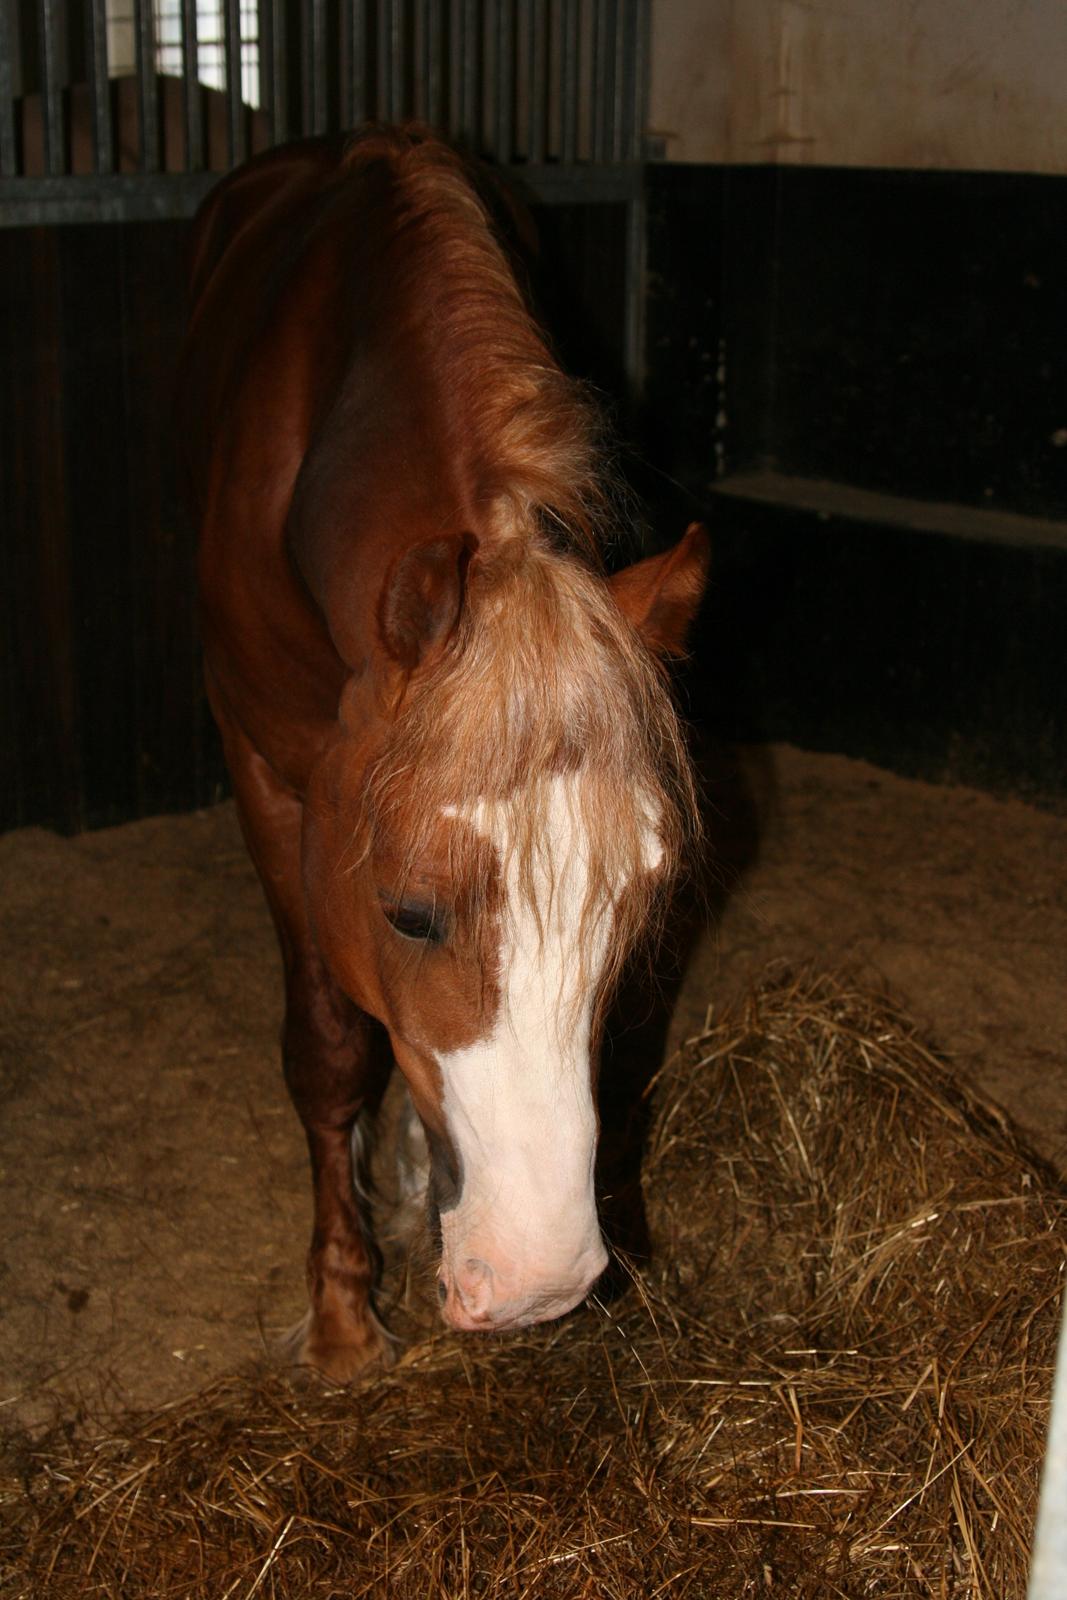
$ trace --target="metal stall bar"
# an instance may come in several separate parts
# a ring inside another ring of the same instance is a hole
[[[350,127],[352,122],[352,105],[355,89],[353,78],[355,47],[355,25],[351,0],[340,0],[338,18],[338,106],[342,127]]]
[[[283,143],[290,135],[287,74],[288,50],[286,31],[286,0],[263,0],[260,13],[260,23],[262,43],[261,70],[264,106],[268,127],[268,137],[271,144]]]
[[[377,0],[376,12],[374,101],[376,118],[380,121],[389,120],[388,101],[388,82],[389,76],[387,56],[388,46],[388,0]]]
[[[38,0],[38,21],[42,84],[41,100],[45,173],[49,176],[59,176],[64,170],[62,103],[58,69],[58,33],[57,0]]]
[[[573,163],[577,158],[578,134],[580,41],[580,22],[578,0],[562,0],[561,12],[560,59],[560,83],[561,125],[560,156],[563,163]]]
[[[326,11],[325,0],[303,0],[301,17],[302,23],[302,129],[305,135],[316,135],[324,133],[327,127],[326,26]]]
[[[401,118],[403,107],[403,80],[401,0],[379,0],[378,13],[377,103],[377,112],[380,119],[392,122]]]
[[[440,128],[443,124],[442,87],[442,8],[428,0],[417,0],[411,20],[410,51],[413,70],[411,88],[411,114],[432,128]]]
[[[317,133],[359,122],[369,111],[397,117],[413,109],[475,150],[494,146],[501,161],[524,162],[527,182],[551,204],[565,193],[597,202],[640,194],[639,176],[621,169],[642,157],[648,53],[649,0],[376,0],[373,8],[364,0],[259,0],[260,86],[269,143],[277,143],[300,132]],[[157,177],[164,153],[161,92],[157,79],[153,0],[124,0],[136,44],[135,85],[140,126],[139,176],[118,173],[120,131],[113,115],[106,27],[111,0],[81,0],[76,12],[89,30],[88,70],[94,131],[93,174],[69,175],[63,83],[65,0],[19,0],[40,34],[43,69],[42,116],[45,178],[22,177],[17,90],[21,85],[18,14],[9,0],[0,0],[0,165],[5,225],[26,219],[87,220],[186,215],[212,180],[206,97],[198,82],[198,67],[206,64],[205,14],[195,0],[179,0],[185,171]],[[244,155],[250,137],[241,54],[241,0],[216,0],[226,37],[227,141],[234,161]],[[642,253],[638,210],[627,247],[631,282],[640,287]]]
[[[418,11],[416,60],[422,64],[416,74],[416,92],[415,113],[433,127],[441,127],[444,123],[443,43],[442,8],[438,0],[420,0]]]
[[[477,44],[474,39],[474,0],[451,0],[450,13],[450,34],[448,38],[448,132],[453,139],[464,139],[470,132],[469,108],[474,94],[474,83],[470,82],[470,67],[477,58]]]
[[[90,0],[87,16],[87,63],[91,109],[93,157],[93,170],[98,173],[112,172],[114,165],[114,154],[108,73],[107,38],[107,25],[105,0]]]
[[[629,25],[632,8],[627,0],[615,0],[613,59],[613,82],[611,159],[615,161],[626,160],[626,130],[629,120],[627,113],[631,91],[627,76],[627,64],[629,56]]]
[[[368,94],[370,73],[367,38],[367,8],[364,0],[352,0],[353,12],[353,93],[351,107],[352,125],[358,125],[368,118]]]
[[[9,22],[8,7],[0,2],[0,177],[13,177],[16,172],[16,146],[14,112],[14,51]]]
[[[589,155],[594,162],[602,164],[604,159],[602,134],[605,79],[603,60],[603,18],[604,0],[592,0],[590,24],[591,67],[589,88],[588,119]]]
[[[459,0],[451,0],[449,11],[448,92],[448,114],[447,131],[452,138],[458,137],[460,130],[461,70],[462,52],[462,18]]]
[[[480,49],[478,7],[477,0],[460,0],[463,12],[461,75],[461,93],[460,136],[474,147],[479,143],[481,102],[480,81],[482,57]]]
[[[199,53],[196,0],[182,0],[181,14],[183,79],[182,85],[183,116],[185,139],[185,171],[200,171],[204,166],[204,134],[201,96],[199,82]]]
[[[139,170],[153,174],[159,170],[160,135],[155,57],[155,37],[154,14],[151,0],[135,0],[134,7],[138,114],[139,120]]]
[[[426,59],[426,26],[425,7],[421,0],[410,0],[404,55],[406,115],[422,122],[427,120],[425,107],[426,97],[425,79]]]
[[[615,36],[618,22],[616,0],[595,0],[592,24],[592,78],[590,136],[590,151],[593,161],[602,164],[613,159],[615,94]]]
[[[614,72],[615,94],[614,98],[612,160],[625,161],[630,159],[629,150],[632,137],[633,109],[633,82],[632,69],[634,10],[632,0],[617,0]]]
[[[427,39],[428,61],[427,81],[428,91],[428,117],[433,127],[441,127],[444,121],[445,90],[443,69],[444,57],[444,38],[441,7],[432,0],[428,0],[428,22]]]
[[[514,161],[515,101],[516,94],[514,5],[512,0],[496,0],[494,79],[494,130],[493,155],[498,162]]]
[[[541,9],[540,0],[527,0],[527,117],[526,154],[528,162],[539,163],[545,161],[546,141],[547,48],[546,29],[547,12]]]
[[[227,103],[227,142],[228,162],[232,167],[245,159],[247,152],[246,126],[244,113],[240,0],[224,0],[224,45]]]
[[[398,120],[408,114],[405,74],[405,64],[408,58],[403,0],[390,0],[390,51],[391,59],[390,90],[391,120]]]
[[[340,21],[340,107],[341,123],[344,128],[352,128],[366,119],[366,18],[364,0],[341,0]]]
[[[636,162],[644,158],[648,108],[649,67],[651,44],[651,14],[649,0],[632,0],[634,19],[631,56],[633,121],[631,147],[625,158]]]

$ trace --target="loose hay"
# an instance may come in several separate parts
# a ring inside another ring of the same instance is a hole
[[[994,1112],[960,1089],[902,1016],[882,1000],[829,978],[770,976],[744,1005],[715,1019],[661,1073],[645,1182],[657,1254],[618,1307],[586,1309],[551,1327],[487,1342],[438,1335],[413,1348],[394,1373],[346,1392],[295,1389],[279,1374],[226,1378],[192,1398],[86,1438],[8,1441],[3,1470],[2,1592],[22,1596],[282,1597],[575,1596],[936,1596],[951,1600],[1022,1599],[1052,1378],[1067,1225],[1067,1198]]]

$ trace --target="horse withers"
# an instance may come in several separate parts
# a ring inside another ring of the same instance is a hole
[[[607,1262],[594,1199],[596,1049],[603,1002],[633,945],[655,919],[695,824],[692,778],[660,658],[678,652],[704,586],[708,541],[696,524],[673,549],[604,578],[600,555],[612,505],[598,458],[596,417],[581,389],[561,373],[527,308],[475,177],[457,156],[425,132],[375,129],[342,141],[309,141],[259,157],[217,186],[194,224],[191,316],[179,412],[193,499],[201,523],[199,577],[208,693],[223,740],[245,836],[273,914],[285,965],[284,1075],[310,1145],[315,1218],[308,1260],[309,1309],[295,1357],[343,1381],[386,1352],[372,1306],[372,1248],[353,1176],[353,1149],[395,1060],[427,1138],[431,1221],[440,1232],[439,1297],[445,1322],[458,1329],[505,1329],[559,1316],[584,1298]]]

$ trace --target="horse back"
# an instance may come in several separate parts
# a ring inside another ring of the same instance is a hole
[[[345,168],[341,140],[311,140],[267,154],[239,169],[214,190],[194,223],[191,247],[191,319],[179,389],[179,421],[189,497],[201,523],[198,570],[206,664],[212,687],[255,745],[292,787],[302,791],[308,771],[334,722],[340,689],[349,668],[292,554],[292,502],[313,442],[327,427],[352,360],[365,310],[357,247],[367,186]],[[302,537],[331,523],[303,493]]]

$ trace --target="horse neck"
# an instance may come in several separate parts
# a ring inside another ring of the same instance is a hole
[[[311,591],[329,613],[342,593],[351,619],[330,628],[346,660],[356,661],[373,621],[372,608],[390,561],[407,545],[448,532],[472,532],[487,555],[501,538],[526,540],[539,522],[538,506],[549,503],[561,518],[581,505],[590,470],[585,413],[526,312],[517,285],[479,207],[456,173],[448,172],[440,207],[430,194],[406,192],[403,174],[377,194],[355,248],[353,279],[360,290],[347,374],[304,473],[291,542]]]

